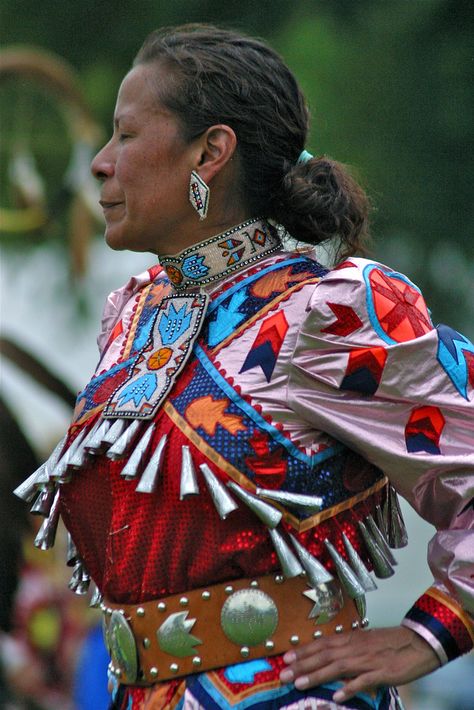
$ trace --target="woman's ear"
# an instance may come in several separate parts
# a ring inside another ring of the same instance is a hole
[[[199,145],[198,161],[194,169],[207,184],[224,168],[234,155],[237,145],[237,138],[233,129],[227,125],[223,124],[219,124],[210,127],[207,131],[198,138]]]

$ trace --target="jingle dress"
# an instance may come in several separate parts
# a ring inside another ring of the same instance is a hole
[[[101,361],[89,385],[80,394],[65,450],[83,451],[105,417],[123,419],[135,427],[135,439],[124,458],[109,456],[103,445],[79,461],[49,466],[49,480],[61,484],[49,518],[59,509],[76,547],[69,560],[77,565],[72,587],[81,592],[88,573],[106,599],[117,604],[138,604],[218,583],[276,573],[290,575],[295,558],[309,574],[304,549],[320,562],[364,611],[363,597],[343,561],[348,561],[365,591],[373,587],[364,575],[369,568],[379,577],[391,576],[395,562],[389,549],[407,544],[395,491],[438,529],[429,546],[429,561],[435,584],[415,602],[402,623],[419,633],[434,649],[442,664],[470,650],[473,643],[473,595],[474,347],[462,335],[445,326],[434,327],[419,289],[402,275],[376,262],[351,257],[329,272],[316,261],[313,252],[284,252],[273,227],[264,221],[251,221],[161,262],[108,297],[100,339]],[[226,667],[167,680],[148,688],[119,686],[115,706],[126,708],[338,708],[331,698],[337,683],[302,691],[278,681],[282,654],[251,657]],[[362,694],[343,704],[345,708],[399,708],[396,690],[384,688],[373,696]],[[284,514],[278,526],[265,524],[251,505],[258,498]],[[218,497],[224,487],[234,503],[223,516]],[[190,637],[199,643],[199,618]],[[44,472],[33,485],[44,492]],[[253,493],[250,503],[239,493]],[[190,655],[201,653],[197,644]]]

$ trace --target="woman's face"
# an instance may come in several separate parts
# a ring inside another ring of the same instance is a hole
[[[193,168],[192,147],[185,144],[181,137],[180,125],[174,115],[158,103],[153,90],[160,78],[156,66],[138,65],[126,75],[119,90],[114,117],[114,129],[112,137],[93,160],[91,168],[93,173],[102,183],[101,200],[106,223],[105,236],[108,245],[115,249],[127,249],[157,253],[174,253],[183,247],[180,243],[192,218],[197,219],[188,200],[189,178]]]

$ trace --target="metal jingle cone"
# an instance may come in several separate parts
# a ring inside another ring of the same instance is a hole
[[[226,488],[214,474],[207,464],[204,463],[200,465],[200,469],[205,479],[206,484],[220,518],[224,519],[232,512],[238,508],[237,504],[229,494]]]
[[[103,419],[99,418],[84,445],[87,452],[91,455],[97,455],[107,448],[103,445],[102,440],[113,424],[113,420]]]
[[[43,476],[47,482],[51,476],[51,475],[63,454],[64,454],[64,447],[66,443],[68,436],[68,432],[67,432],[58,443],[54,449],[50,456],[45,463],[45,468]]]
[[[361,558],[345,533],[342,533],[342,535],[345,547],[350,564],[353,570],[364,588],[365,592],[376,590],[377,586],[370,574]],[[365,616],[365,614],[361,614],[361,616]]]
[[[385,539],[388,539],[387,527],[386,524],[381,506],[379,504],[375,506],[375,513],[376,523],[378,527]]]
[[[71,453],[67,462],[67,468],[77,470],[83,467],[86,462],[88,456],[88,452],[85,448],[85,443],[89,435],[85,428],[83,429],[80,443],[76,445],[72,454]]]
[[[103,599],[103,595],[102,594],[99,590],[97,586],[95,586],[94,591],[93,591],[89,605],[92,608],[99,608],[101,604]]]
[[[79,595],[83,595],[87,594],[90,584],[91,579],[89,574],[86,569],[84,565],[82,564],[80,577],[79,582],[74,592]]]
[[[142,474],[139,482],[135,490],[141,493],[153,493],[156,487],[161,469],[167,440],[167,436],[165,433],[161,438]]]
[[[358,526],[373,564],[375,576],[379,578],[388,578],[394,574],[394,570],[392,566],[385,556],[382,550],[378,545],[378,544],[362,521],[358,521]]]
[[[365,595],[354,599],[354,602],[359,615],[362,619],[366,618],[367,612],[367,607]]]
[[[85,437],[86,431],[84,428],[72,442],[63,454],[56,465],[51,471],[50,478],[63,482],[70,480],[70,474],[67,470],[71,459],[81,444],[82,441]]]
[[[108,448],[114,444],[123,433],[128,423],[126,419],[120,418],[112,421],[111,425],[105,433],[101,438],[101,442],[102,446]]]
[[[392,566],[396,566],[397,562],[392,552],[391,551],[387,541],[382,534],[371,515],[368,515],[365,520],[366,525],[377,542],[382,549],[385,556]]]
[[[136,419],[127,426],[114,444],[110,448],[105,455],[112,460],[117,460],[121,458],[126,454],[127,450],[132,443],[142,423],[141,421]]]
[[[326,568],[291,534],[290,538],[294,547],[303,566],[309,582],[313,588],[317,587],[320,584],[324,584],[334,580],[334,578]]]
[[[40,515],[44,517],[48,517],[49,516],[54,499],[56,491],[56,487],[49,485],[45,485],[40,491],[33,505],[29,511],[33,514]]]
[[[38,489],[41,484],[47,484],[49,481],[49,476],[48,469],[55,466],[62,452],[67,436],[66,434],[58,443],[55,447],[49,458],[24,481],[14,489],[13,494],[26,502],[31,502],[38,493]]]
[[[87,594],[89,589],[90,584],[90,580],[80,580],[77,586],[74,590],[75,594],[83,596]]]
[[[66,563],[70,567],[76,565],[79,559],[78,551],[76,547],[71,535],[68,531],[67,538]]]
[[[75,565],[73,571],[71,578],[68,583],[68,587],[70,590],[75,592],[82,580],[83,572],[83,568],[82,561],[78,560]]]
[[[127,462],[121,472],[121,476],[129,480],[136,478],[136,477],[144,459],[156,426],[152,422],[147,428],[145,432],[137,442]]]
[[[324,542],[327,549],[335,565],[338,576],[341,583],[350,597],[355,600],[358,597],[364,596],[365,590],[358,578],[350,566],[346,561],[339,553],[329,540],[326,538]]]
[[[183,500],[190,496],[199,495],[199,487],[195,470],[189,446],[183,444],[182,449],[181,476],[180,481],[180,500]]]
[[[298,559],[292,551],[282,535],[275,529],[269,528],[268,530],[275,550],[280,563],[280,565],[283,575],[287,578],[292,578],[304,574],[305,571]]]
[[[280,503],[286,506],[298,508],[302,509],[310,513],[315,513],[320,511],[323,503],[323,499],[317,496],[306,495],[268,489],[258,488],[257,487],[256,492],[257,495]]]
[[[397,493],[393,487],[394,486],[389,486],[387,502],[387,535],[389,544],[391,548],[398,549],[404,547],[408,544],[408,536],[402,513],[400,507]]]
[[[254,495],[242,488],[233,481],[229,481],[227,485],[252,511],[267,527],[274,528],[278,525],[282,518],[282,513],[271,505],[261,500]]]
[[[52,548],[54,545],[59,519],[59,491],[57,489],[48,518],[45,519],[34,541],[34,546],[42,550],[46,550]]]
[[[15,488],[13,492],[17,497],[26,502],[31,502],[37,496],[39,487],[41,483],[42,478],[44,478],[44,472],[46,469],[46,461],[26,479],[21,484]]]

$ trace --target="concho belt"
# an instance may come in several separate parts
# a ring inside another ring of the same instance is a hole
[[[257,578],[239,579],[135,605],[121,605],[105,602],[101,604],[104,620],[106,643],[112,659],[109,669],[122,684],[147,685],[177,677],[285,652],[290,648],[328,635],[366,626],[369,621],[360,617],[354,601],[347,596],[335,580],[319,586],[317,590],[310,587],[303,577],[287,579],[277,574]]]

